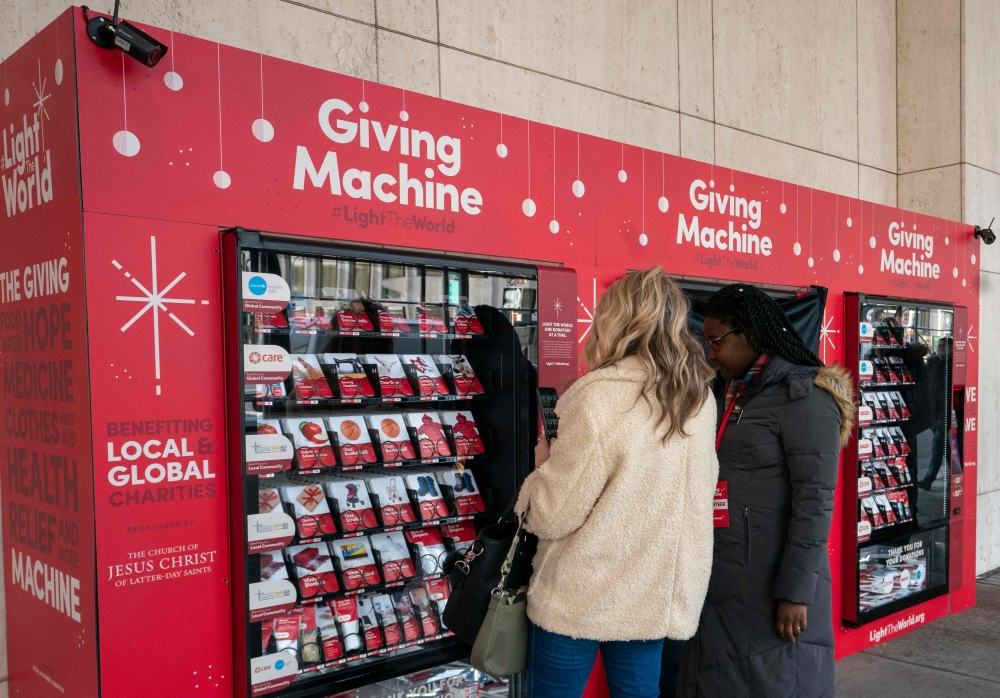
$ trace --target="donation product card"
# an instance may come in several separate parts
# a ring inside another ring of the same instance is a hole
[[[416,452],[412,443],[402,414],[389,414],[387,415],[368,415],[368,423],[372,430],[377,433],[380,443],[380,448],[383,462],[389,463],[399,461],[416,459]]]
[[[370,383],[359,356],[354,353],[326,353],[321,357],[324,364],[331,368],[336,377],[339,395],[341,399],[355,400],[361,398],[370,398],[375,396],[375,392]]]
[[[404,474],[392,475],[369,475],[365,477],[370,493],[378,499],[383,526],[394,526],[405,523],[414,523],[416,519],[406,491]]]
[[[413,395],[413,390],[402,364],[400,357],[394,354],[367,354],[366,363],[375,365],[378,373],[380,392],[381,397],[388,399],[398,399]]]
[[[343,573],[345,589],[352,590],[364,586],[378,584],[382,581],[372,553],[371,543],[366,535],[362,537],[330,541],[330,550],[339,560]]]
[[[423,396],[448,395],[449,391],[446,383],[439,371],[436,364],[430,355],[403,355],[404,364],[411,366],[417,379],[419,394]]]
[[[415,430],[417,436],[419,452],[422,459],[429,459],[441,457],[450,457],[452,453],[446,437],[440,415],[436,412],[412,412],[406,414],[409,426]]]
[[[332,561],[325,544],[316,543],[306,545],[292,546],[285,549],[286,558],[294,565],[300,593],[303,598],[313,597],[319,594],[340,591]]]
[[[345,532],[352,532],[376,527],[377,523],[365,480],[361,479],[345,479],[337,478],[326,481],[326,490],[328,495],[337,502],[342,528]]]
[[[340,464],[344,466],[374,463],[378,460],[365,419],[360,415],[347,415],[327,418],[327,425],[329,432],[335,434],[337,439]]]
[[[321,367],[317,356],[313,354],[292,354],[290,358],[292,368],[293,396],[302,400],[328,399],[333,397],[333,392]]]
[[[322,418],[295,417],[284,419],[285,430],[292,435],[296,458],[299,469],[309,469],[336,465],[336,459],[325,427]]]
[[[283,500],[292,505],[300,538],[309,538],[319,535],[331,534],[336,532],[336,527],[321,486],[314,484],[282,486],[281,491]]]
[[[485,452],[485,447],[472,413],[468,411],[447,411],[441,413],[443,423],[450,428],[455,447],[455,454],[459,456],[468,456],[481,454]]]
[[[435,355],[436,363],[450,368],[457,395],[469,395],[482,394],[484,389],[466,356],[460,355]]]

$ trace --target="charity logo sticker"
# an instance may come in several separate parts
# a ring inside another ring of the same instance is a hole
[[[273,345],[244,345],[244,384],[271,384],[283,381],[288,377],[292,369],[292,365],[290,357],[286,350],[281,347]]]
[[[290,300],[290,289],[286,282],[281,276],[265,273],[242,272],[242,304],[244,312],[255,312],[274,313],[283,311],[287,306]]]

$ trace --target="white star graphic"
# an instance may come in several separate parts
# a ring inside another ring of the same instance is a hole
[[[41,127],[43,149],[45,144],[44,133],[44,122],[50,119],[45,106],[45,102],[50,99],[52,95],[44,93],[46,90],[47,78],[42,79],[40,63],[40,58],[38,61],[39,79],[38,83],[32,83],[37,100],[32,106],[36,109],[36,117]]]
[[[167,298],[166,294],[186,276],[186,272],[182,272],[166,286],[162,290],[158,290],[156,250],[155,236],[151,236],[151,290],[148,289],[129,272],[123,269],[122,265],[113,259],[111,263],[119,270],[142,292],[143,296],[115,296],[118,301],[144,303],[143,307],[120,329],[123,333],[127,330],[152,308],[153,312],[153,328],[156,395],[161,395],[161,387],[159,383],[161,376],[160,349],[159,312],[163,312],[190,336],[194,336],[194,332],[188,327],[172,312],[168,309],[167,304],[178,304],[193,305],[197,302],[193,299]],[[209,300],[202,300],[201,305],[209,305]]]
[[[828,343],[830,348],[835,350],[836,348],[831,335],[834,334],[839,334],[840,330],[833,330],[830,328],[835,317],[831,316],[826,319],[822,325],[820,342],[823,350],[823,360],[825,364],[827,360],[827,345]]]
[[[563,307],[561,300],[557,297],[553,304],[553,308],[556,314],[558,319]]]
[[[979,338],[976,335],[972,334],[975,325],[970,325],[966,336],[967,344],[971,351],[975,352],[975,348],[972,340]]]
[[[584,324],[588,325],[586,329],[581,335],[578,340],[578,343],[583,343],[592,328],[593,320],[593,315],[591,311],[583,301],[577,295],[577,299],[583,311],[587,317],[585,318],[578,318],[578,323]],[[593,281],[593,294],[592,307],[596,309],[597,300],[596,297],[596,277]]]

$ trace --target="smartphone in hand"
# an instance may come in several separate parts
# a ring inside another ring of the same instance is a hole
[[[537,387],[537,393],[538,403],[543,425],[545,439],[550,440],[557,437],[559,419],[556,414],[555,409],[558,398],[557,392],[554,388],[546,387]]]

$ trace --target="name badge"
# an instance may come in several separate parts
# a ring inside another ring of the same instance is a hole
[[[728,417],[727,421],[727,425],[738,424],[741,420],[743,409],[738,405],[734,405]]]
[[[729,518],[728,487],[727,481],[718,481],[715,490],[713,505],[713,526],[716,528],[726,528],[730,527]]]

